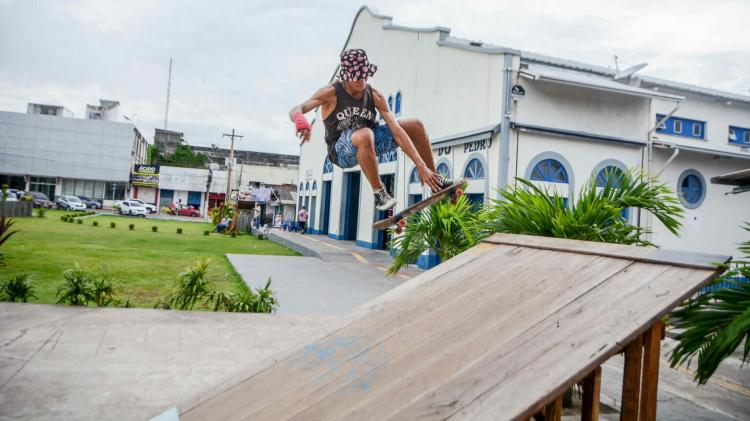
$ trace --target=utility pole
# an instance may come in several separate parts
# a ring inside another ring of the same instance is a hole
[[[172,68],[172,58],[170,58],[169,67],[168,80],[166,100],[165,116],[164,123],[164,130],[167,130],[168,122],[168,117],[170,97],[171,84]]]
[[[235,137],[242,138],[243,136],[235,134],[235,129],[232,129],[232,134],[223,134],[223,135],[231,138],[230,154],[228,167],[227,180],[227,190],[225,199],[225,203],[230,200],[232,179],[232,168],[234,161],[234,141]]]

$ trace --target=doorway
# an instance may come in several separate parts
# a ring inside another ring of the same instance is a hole
[[[344,174],[343,198],[342,202],[344,205],[342,215],[343,216],[341,233],[342,239],[356,241],[358,220],[359,207],[360,185],[361,173],[357,171],[355,172],[348,172]]]

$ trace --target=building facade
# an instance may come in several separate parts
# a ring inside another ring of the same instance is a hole
[[[127,197],[128,185],[133,166],[145,162],[146,141],[134,125],[107,121],[66,118],[57,115],[41,114],[28,114],[0,111],[0,178],[14,188],[45,193],[53,200],[59,195],[73,195],[86,196],[103,201],[104,206],[111,206],[114,200],[121,200]]]
[[[708,183],[711,177],[750,167],[750,97],[633,74],[623,76],[612,69],[451,37],[449,28],[412,28],[394,25],[391,17],[379,15],[364,7],[356,15],[344,48],[363,48],[380,70],[369,82],[386,96],[396,118],[419,118],[424,124],[432,142],[437,171],[454,178],[463,177],[469,179],[468,198],[483,203],[499,197],[499,191],[520,176],[563,195],[570,203],[585,183],[595,183],[607,172],[639,167],[656,176],[676,192],[686,211],[680,238],[672,235],[655,219],[635,211],[623,215],[633,224],[653,228],[652,241],[661,246],[680,250],[732,254],[744,233],[737,227],[750,216],[750,196],[725,194],[732,188]],[[327,161],[321,112],[317,109],[310,142],[302,146],[298,206],[307,204],[311,214],[310,231],[337,239],[354,240],[362,247],[387,248],[388,234],[371,229],[372,223],[386,215],[374,209],[371,189],[358,167],[342,170]],[[379,157],[380,178],[398,200],[397,211],[430,194],[421,185],[412,162],[401,152]],[[434,260],[426,256],[424,265],[434,264]]]

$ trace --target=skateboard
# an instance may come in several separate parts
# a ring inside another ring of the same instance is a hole
[[[436,203],[446,197],[449,197],[451,201],[455,203],[458,198],[464,194],[462,186],[466,183],[466,179],[459,179],[448,187],[419,202],[412,205],[388,218],[378,221],[373,224],[373,228],[379,230],[383,230],[395,225],[397,233],[400,233],[406,225],[406,218]]]

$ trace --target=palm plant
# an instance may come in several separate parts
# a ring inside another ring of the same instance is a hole
[[[14,222],[3,213],[0,217],[0,247],[13,235],[19,231],[9,231],[14,224]],[[7,190],[8,186],[3,184],[0,198],[0,202],[3,204],[8,196]],[[0,252],[0,267],[6,266],[3,254]]]
[[[20,302],[27,303],[29,298],[37,298],[34,294],[34,286],[32,281],[27,273],[21,273],[0,285],[0,300],[10,302]]]
[[[110,275],[105,267],[101,272],[100,276],[93,280],[91,286],[92,293],[94,298],[93,301],[98,307],[105,307],[111,304],[117,304],[117,300],[113,297],[117,291],[116,279]]]
[[[388,273],[393,274],[406,264],[416,261],[421,254],[429,249],[433,249],[439,257],[441,261],[445,261],[471,247],[475,245],[490,233],[486,228],[484,213],[479,205],[472,204],[465,195],[458,198],[454,205],[448,200],[443,200],[408,218],[403,236],[394,236],[390,244],[391,249],[397,250]]]
[[[89,303],[96,300],[95,298],[91,283],[91,276],[88,269],[80,267],[76,262],[74,267],[67,270],[63,273],[65,280],[63,284],[57,291],[58,300],[57,304],[66,304],[78,306],[85,306]]]
[[[195,304],[199,301],[210,302],[213,295],[213,290],[211,282],[206,278],[206,274],[210,260],[199,260],[178,275],[174,290],[167,298],[170,307],[182,310],[192,310]]]
[[[698,365],[694,379],[700,384],[706,384],[721,362],[738,348],[744,340],[743,363],[748,361],[750,354],[750,241],[746,241],[739,248],[747,260],[739,260],[735,269],[727,272],[717,278],[716,282],[726,282],[730,287],[708,292],[688,302],[670,315],[674,327],[682,331],[675,336],[679,343],[674,349],[670,357],[670,364],[672,368],[685,362],[690,363],[693,357],[698,356]],[[750,224],[742,228],[750,232]],[[744,278],[742,282],[737,281]]]
[[[652,213],[670,232],[677,235],[681,225],[678,219],[684,214],[678,200],[665,185],[635,169],[607,177],[606,185],[600,188],[593,180],[581,188],[577,202],[569,204],[556,192],[540,188],[528,180],[517,178],[518,185],[501,192],[502,200],[493,200],[494,206],[489,215],[492,231],[604,242],[650,246],[655,246],[643,237],[649,230],[629,224],[622,216],[623,209],[638,208]]]
[[[271,283],[271,278],[268,278],[266,285],[262,288],[257,288],[255,295],[256,299],[255,304],[255,312],[262,313],[271,313],[275,311],[278,306],[278,301],[274,292],[270,289]],[[242,301],[244,291],[239,294],[240,300],[241,303]]]

